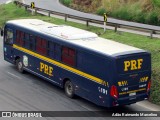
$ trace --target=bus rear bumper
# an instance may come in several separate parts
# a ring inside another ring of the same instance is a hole
[[[139,102],[145,100],[149,98],[149,95],[145,93],[143,94],[142,94],[130,97],[120,98],[117,100],[113,101],[113,106],[120,106],[133,104],[137,102]]]

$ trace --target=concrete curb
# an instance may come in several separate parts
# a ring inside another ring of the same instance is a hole
[[[138,105],[148,109],[152,111],[160,111],[160,106],[152,103],[146,100],[136,103]]]

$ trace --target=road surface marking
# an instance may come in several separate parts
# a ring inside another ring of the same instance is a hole
[[[7,71],[8,74],[19,79],[23,79],[22,78],[12,73],[8,72]]]
[[[80,106],[88,110],[89,111],[93,111],[93,110],[85,106],[82,105]]]

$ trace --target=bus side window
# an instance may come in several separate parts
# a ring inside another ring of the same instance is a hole
[[[20,46],[24,46],[25,41],[24,40],[24,32],[17,30],[16,31],[16,44],[18,44]]]
[[[41,54],[43,55],[47,55],[47,41],[46,40],[39,37],[36,37],[36,51]]]
[[[5,39],[5,43],[9,44],[13,44],[13,31],[11,29],[7,29],[6,32]]]
[[[64,47],[63,45],[62,50],[62,62],[72,66],[75,66],[76,64],[76,54],[75,50],[67,47]]]
[[[41,38],[40,37],[36,37],[36,52],[41,53]]]

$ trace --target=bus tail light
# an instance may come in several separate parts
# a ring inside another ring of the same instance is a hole
[[[112,85],[111,87],[110,94],[113,98],[117,99],[118,97],[118,91],[116,86]]]
[[[147,88],[147,92],[149,92],[151,87],[151,81],[149,81],[148,84]]]

